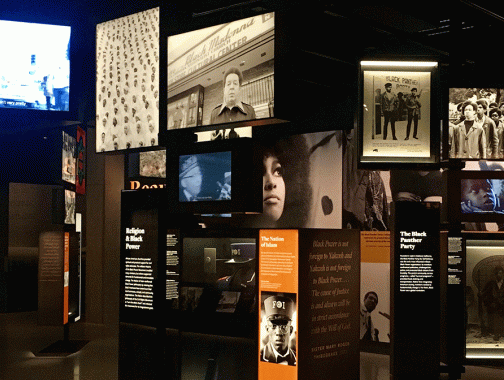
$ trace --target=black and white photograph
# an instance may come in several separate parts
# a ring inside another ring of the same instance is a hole
[[[274,58],[275,20],[274,13],[268,13],[168,37],[168,121],[167,130],[199,126],[206,126],[240,122],[250,120],[273,117],[274,95]]]
[[[466,299],[466,349],[485,349],[502,347],[504,343],[504,241],[494,241],[490,244],[486,245],[481,242],[474,244],[468,241],[466,250],[467,254]]]
[[[96,63],[97,67],[96,88],[96,152],[102,152],[156,146],[158,145],[159,120],[159,7],[98,24],[96,28]]]
[[[283,365],[297,366],[297,361],[296,353],[297,319],[296,294],[289,293],[261,292],[261,311],[260,354],[260,361]]]
[[[363,98],[362,113],[362,156],[370,160],[382,157],[413,159],[426,158],[431,157],[431,114],[432,76],[430,71],[396,71],[368,70],[364,68],[362,79],[363,83],[362,94]]]
[[[76,150],[76,138],[70,135],[63,131],[62,134],[62,180],[72,184],[76,184],[76,171],[77,167]]]
[[[295,135],[277,140],[266,141],[262,144],[263,202],[263,213],[257,216],[247,215],[248,219],[246,223],[252,227],[267,228],[341,228],[342,202],[341,190],[342,160],[342,150],[341,131],[328,131],[308,134]]]
[[[214,152],[212,153],[207,153],[188,155],[183,155],[179,157],[179,202],[232,200],[231,189],[231,152]]]
[[[65,188],[65,217],[64,224],[75,224],[76,222],[76,199],[75,197],[76,195],[74,191],[66,190]]]
[[[232,127],[228,128],[216,129],[212,131],[199,131],[194,133],[197,135],[198,142],[209,141],[213,141],[227,139],[248,137],[252,137],[252,127],[238,127],[236,128]]]
[[[390,342],[390,262],[361,262],[361,296],[360,319],[360,339],[368,341]]]
[[[504,159],[504,89],[492,88],[449,88],[449,109],[448,143],[449,157],[468,160],[493,159]]]
[[[0,41],[0,49],[3,58],[0,63],[0,108],[29,109],[48,111],[69,111],[70,71],[70,54],[69,50],[71,31],[71,26],[56,25],[0,20],[0,33],[3,37]]]

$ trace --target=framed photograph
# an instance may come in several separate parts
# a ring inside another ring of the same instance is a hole
[[[433,101],[435,90],[435,78],[437,71],[438,62],[408,62],[360,61],[360,97],[362,104],[360,115],[360,163],[424,163],[429,164],[438,162],[439,152],[439,131],[435,109]]]
[[[501,234],[494,234],[477,235],[473,234],[466,234],[466,282],[465,286],[466,310],[465,316],[466,332],[466,358],[480,362],[486,360],[496,361],[504,358],[501,347],[504,340],[504,319],[502,315],[502,295],[504,291],[502,284],[504,276],[504,241]]]

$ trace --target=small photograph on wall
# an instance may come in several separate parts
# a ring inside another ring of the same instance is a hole
[[[502,347],[504,343],[504,241],[489,241],[487,245],[478,242],[474,245],[468,239],[466,250],[467,257],[466,264],[466,329],[466,349],[489,349]]]
[[[77,166],[76,147],[76,138],[70,135],[63,131],[62,134],[62,180],[72,184],[76,184],[76,170]]]
[[[99,24],[96,28],[96,63],[97,67],[96,88],[96,152],[102,152],[147,147],[158,145],[159,120],[159,8],[155,8]]]
[[[75,224],[76,220],[75,214],[76,200],[75,195],[76,195],[74,191],[66,190],[65,188],[65,218],[64,223],[67,224]]]
[[[168,57],[168,103],[167,108],[168,130],[200,126],[218,125],[273,117],[274,99],[274,61],[275,21],[274,13],[267,13],[181,34],[169,36],[167,41]]]
[[[431,105],[433,93],[432,73],[435,63],[420,70],[418,66],[387,65],[384,61],[377,65],[361,62],[362,74],[361,78],[362,82],[361,139],[361,162],[389,161],[394,162],[432,162],[436,155],[433,151],[431,141],[435,137],[432,126],[432,109]]]
[[[504,89],[494,88],[449,88],[449,98],[448,146],[449,158],[469,160],[493,159],[497,160],[504,159]]]

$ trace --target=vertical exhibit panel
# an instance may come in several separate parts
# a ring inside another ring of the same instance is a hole
[[[64,235],[63,231],[49,231],[40,233],[39,242],[38,294],[38,321],[39,325],[54,326],[62,325],[68,321],[64,321],[64,269],[65,258],[64,251]]]
[[[298,246],[299,235],[297,230],[261,230],[259,234],[259,298],[261,302],[259,317],[259,343],[260,347],[258,369],[258,380],[264,380],[283,379],[290,380],[298,379],[297,337],[298,333]]]
[[[439,377],[440,363],[440,234],[439,230],[440,204],[435,202],[396,202],[394,206],[395,216],[395,225],[393,231],[393,265],[391,286],[393,287],[392,298],[392,308],[391,369],[391,379],[430,379]]]
[[[338,379],[353,380],[359,377],[359,336],[360,236],[358,230],[334,230],[303,229],[299,230],[261,230],[259,240],[259,293],[261,304],[259,341],[259,380],[280,379],[301,379],[326,378],[337,375]]]
[[[155,286],[157,279],[158,235],[158,206],[155,194],[149,189],[149,194],[144,191],[140,193],[133,191],[122,193],[121,266],[120,321],[149,326],[154,326],[155,315],[154,308],[154,300]]]
[[[359,378],[359,328],[360,262],[360,236],[358,230],[328,230],[304,229],[299,231],[299,263],[300,268],[299,281],[299,315],[298,352],[300,364],[298,374],[301,379],[321,379],[334,377],[340,380],[351,380]]]

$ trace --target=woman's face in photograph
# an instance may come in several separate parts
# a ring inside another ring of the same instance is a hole
[[[263,158],[263,214],[273,221],[277,221],[283,213],[285,198],[285,185],[283,177],[283,169],[277,157],[273,156],[268,156]]]

